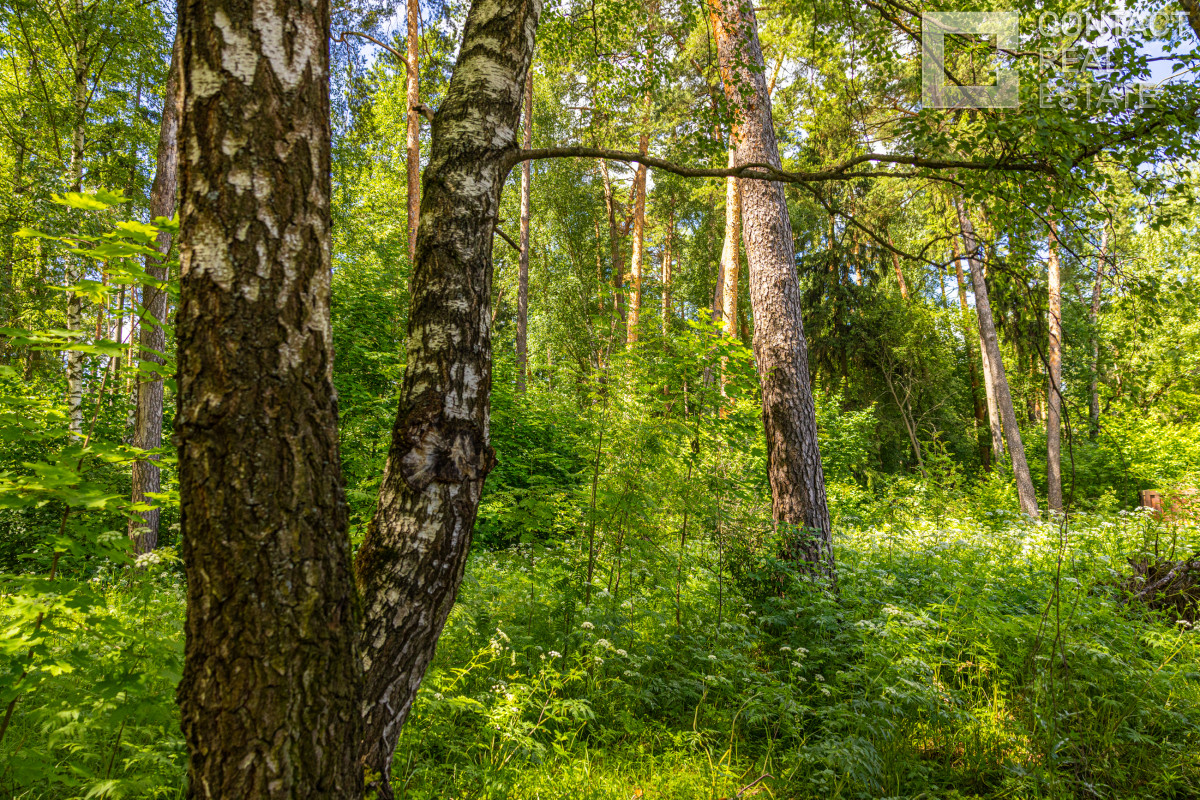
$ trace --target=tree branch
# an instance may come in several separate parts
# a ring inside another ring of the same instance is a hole
[[[785,171],[764,163],[751,163],[731,168],[705,168],[684,166],[656,157],[635,152],[580,146],[514,150],[509,159],[508,168],[527,160],[584,157],[640,164],[684,177],[707,178],[723,178],[732,177],[802,184],[856,178],[878,178],[915,177],[914,173],[883,170],[853,170],[864,164],[889,164],[906,165],[924,169],[993,170],[1053,174],[1053,169],[1047,165],[1035,162],[997,160],[982,162],[930,159],[915,156],[872,154],[860,155],[838,165],[817,171]]]

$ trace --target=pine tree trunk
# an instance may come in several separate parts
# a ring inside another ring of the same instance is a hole
[[[178,174],[179,78],[179,38],[177,34],[166,85],[157,154],[156,169],[150,195],[150,214],[152,218],[174,216]],[[164,387],[162,375],[155,371],[142,369],[139,365],[137,369],[136,416],[132,445],[140,449],[151,450],[161,446],[162,438]],[[167,313],[167,292],[151,285],[144,285],[142,293],[145,310],[140,331],[141,363],[160,367],[165,363],[161,354],[166,348],[165,322]],[[132,467],[132,503],[155,503],[147,494],[160,492],[160,472],[156,457],[135,460]],[[129,533],[137,553],[145,553],[155,549],[158,541],[160,510],[156,507],[147,511],[137,512],[129,524]],[[171,235],[165,231],[159,233],[155,246],[162,258],[145,258],[145,272],[155,279],[165,281],[168,276],[164,261],[171,248]]]
[[[1107,269],[1109,230],[1107,223],[1103,229],[1100,252],[1097,259],[1096,271],[1092,291],[1090,311],[1091,332],[1090,336],[1091,356],[1091,378],[1089,390],[1089,437],[1094,440],[1098,434],[1100,413],[1099,392],[1100,359],[1099,336],[1099,327],[1103,282]]]
[[[338,453],[338,409],[332,378],[330,213],[329,10],[327,0],[261,5],[214,0],[194,0],[180,6],[181,68],[181,295],[177,318],[179,474],[187,596],[185,663],[178,696],[189,757],[188,776],[190,798],[361,798],[362,774],[354,744],[360,737],[361,666],[357,656],[358,614]]]
[[[909,298],[909,292],[906,281],[902,272],[898,255],[893,251],[891,255],[894,269],[894,273],[898,283],[902,299],[907,301]],[[889,238],[889,244],[894,245]]]
[[[626,339],[628,346],[637,342],[641,302],[645,237],[645,217],[647,194],[647,167],[639,163],[635,173],[635,199],[633,223],[633,233]],[[639,137],[639,152],[644,155],[648,150],[648,134],[644,127]]]
[[[1049,337],[1047,359],[1048,363],[1047,424],[1047,465],[1048,509],[1062,512],[1063,506],[1061,469],[1061,393],[1062,341],[1061,274],[1056,221],[1049,219],[1048,261],[1048,279]]]
[[[406,168],[408,235],[408,253],[410,262],[415,262],[420,208],[420,132],[421,116],[415,107],[420,103],[419,84],[419,21],[420,5],[419,0],[407,0],[406,71]]]
[[[755,321],[753,343],[760,379],[774,519],[787,540],[785,556],[805,564],[811,573],[834,585],[835,575],[830,525],[801,314],[801,292],[794,257],[792,231],[782,185],[762,180],[742,180],[741,184],[743,225],[750,279],[750,298]],[[780,162],[753,7],[735,0],[717,0],[710,7],[723,83],[735,120],[736,164],[766,163],[778,168]]]
[[[468,14],[457,64],[432,126],[431,155],[425,176],[417,254],[411,284],[407,367],[376,515],[371,522],[356,565],[365,614],[361,646],[365,677],[363,766],[382,777],[374,784],[383,798],[391,797],[388,779],[397,739],[460,586],[484,480],[495,462],[488,431],[491,379],[490,294],[492,278],[491,246],[505,178],[512,166],[523,95],[541,3],[521,0],[476,1]]]
[[[964,244],[971,272],[976,303],[976,308],[983,348],[987,355],[984,367],[989,370],[995,398],[1007,443],[1022,512],[1032,517],[1039,517],[1039,511],[1000,351],[981,260],[978,256],[978,244],[975,239],[974,227],[960,198],[956,203]]]
[[[525,392],[528,368],[527,341],[528,318],[529,260],[531,201],[531,161],[524,161],[521,165],[520,221],[517,328],[516,333],[517,387],[519,392]],[[526,78],[524,97],[522,147],[527,150],[531,147],[532,135],[533,74],[531,69]]]

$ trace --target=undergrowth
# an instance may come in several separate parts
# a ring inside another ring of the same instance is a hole
[[[1143,552],[1186,555],[1200,548],[1195,525],[1165,525],[1139,513],[1084,514],[1039,524],[1004,510],[982,511],[950,503],[933,519],[915,517],[897,506],[839,517],[839,596],[815,590],[775,559],[768,535],[686,540],[682,558],[636,536],[606,553],[586,604],[587,538],[475,552],[436,657],[402,735],[392,777],[402,798],[715,798],[760,796],[783,798],[1086,798],[1194,797],[1200,792],[1200,640],[1189,625],[1126,602],[1120,590],[1131,557]],[[96,602],[76,611],[64,606],[39,646],[54,666],[25,686],[0,749],[0,792],[15,798],[182,797],[185,758],[172,696],[180,662],[183,598],[177,566],[168,557],[139,569],[98,572],[89,583]],[[6,649],[30,646],[11,631],[23,612],[5,599]]]

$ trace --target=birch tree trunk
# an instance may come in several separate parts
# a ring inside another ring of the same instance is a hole
[[[73,192],[82,192],[83,164],[86,142],[85,124],[88,95],[87,87],[89,70],[85,43],[81,37],[74,42],[73,87],[72,101],[74,112],[70,166],[70,185]],[[66,366],[68,425],[70,435],[77,438],[83,437],[83,389],[84,353],[74,349],[66,351]],[[82,297],[74,292],[67,292],[67,330],[80,334],[71,337],[73,341],[78,341],[84,328]],[[69,257],[68,284],[75,285],[84,277],[85,269],[81,256]],[[74,19],[81,19],[84,13],[82,0],[73,0]]]
[[[1047,464],[1048,508],[1055,511],[1063,511],[1061,467],[1061,424],[1060,417],[1062,400],[1061,393],[1062,343],[1061,270],[1056,222],[1052,217],[1049,221],[1048,261],[1048,317],[1049,335],[1047,359],[1048,363],[1047,422]]]
[[[741,180],[742,218],[750,279],[750,298],[755,321],[753,343],[760,378],[774,520],[784,531],[787,541],[785,556],[804,563],[813,575],[836,584],[830,525],[801,314],[801,293],[794,256],[792,232],[782,185],[764,180]],[[771,106],[753,8],[740,0],[711,0],[709,7],[725,91],[735,118],[736,164],[766,163],[778,168],[781,164],[771,116]]]
[[[979,396],[979,375],[971,342],[972,333],[976,333],[970,319],[971,315],[965,294],[966,290],[964,275],[957,245],[954,245],[953,258],[955,266],[959,301],[964,331],[964,340],[969,371],[970,389],[977,439],[981,461],[985,469],[990,471],[993,460],[993,450],[984,442],[979,439],[979,430],[987,423],[992,446],[998,449],[1002,447],[998,420],[994,410],[989,417],[990,423],[984,420],[984,409]],[[990,390],[990,380],[988,380],[988,409],[994,408],[994,399]],[[981,347],[981,353],[985,353],[985,349]]]
[[[674,257],[673,251],[675,230],[675,200],[672,198],[664,240],[661,265],[661,309],[662,333],[665,337],[669,332],[672,313],[671,304],[672,261]]]
[[[641,302],[645,236],[645,222],[647,171],[646,165],[638,164],[635,174],[635,191],[631,269],[629,292],[626,343],[631,346],[637,341]],[[639,138],[639,152],[644,155],[648,152],[648,133],[645,127],[649,121],[644,119],[644,126]]]
[[[528,298],[531,198],[531,162],[527,160],[521,163],[520,225],[520,247],[518,281],[517,326],[516,334],[517,386],[519,392],[525,392],[528,368],[527,363]],[[533,73],[529,71],[526,78],[524,93],[522,147],[527,150],[531,147],[532,133]]]
[[[149,198],[151,218],[173,216],[178,178],[179,83],[180,39],[177,33],[165,89],[155,174]],[[143,369],[138,365],[133,446],[145,450],[157,449],[162,443],[163,403],[163,376],[157,371]],[[163,326],[167,313],[167,293],[156,286],[144,285],[142,291],[145,312],[140,330],[141,363],[161,367],[165,362],[161,354],[166,348],[166,336]],[[160,492],[160,472],[156,457],[135,460],[132,467],[132,503],[154,503],[148,494]],[[158,545],[160,510],[156,507],[148,511],[136,512],[129,525],[129,533],[137,553],[149,552]],[[171,235],[164,231],[159,233],[155,246],[161,258],[145,258],[145,271],[155,279],[165,281],[168,276],[164,261],[171,248]]]
[[[617,203],[606,161],[600,159],[599,164],[609,225],[609,236],[610,256],[612,267],[612,283],[614,291],[614,306],[615,316],[612,326],[614,333],[619,329],[622,336],[626,333],[624,325],[626,320],[623,277],[624,264],[622,260],[620,239],[622,231],[617,219]]]
[[[737,305],[739,284],[740,252],[742,236],[741,216],[742,216],[741,188],[738,178],[728,177],[726,181],[726,216],[725,235],[721,257],[720,313],[718,317],[724,333],[729,336],[736,336]],[[736,154],[734,148],[729,149],[729,167],[736,166]]]
[[[492,241],[505,177],[512,167],[523,94],[541,3],[536,0],[477,0],[468,13],[457,63],[432,127],[431,154],[425,173],[416,263],[412,274],[406,369],[377,511],[359,553],[356,568],[365,611],[361,648],[364,680],[362,765],[381,777],[373,784],[383,798],[391,797],[389,774],[397,739],[460,586],[483,483],[495,460],[488,431],[491,380],[490,295],[492,276]]]
[[[1103,282],[1107,269],[1109,230],[1107,223],[1102,232],[1101,246],[1097,261],[1095,277],[1092,290],[1090,312],[1091,332],[1090,336],[1091,358],[1091,378],[1089,390],[1089,438],[1094,440],[1098,434],[1100,413],[1099,394],[1100,355],[1099,342],[1099,327]]]
[[[406,67],[406,168],[408,235],[408,253],[410,262],[415,261],[420,207],[420,131],[421,116],[416,107],[420,103],[419,86],[419,0],[407,0]]]
[[[961,199],[957,199],[956,204],[964,245],[972,276],[976,308],[983,348],[986,353],[985,368],[989,371],[996,404],[1002,420],[1022,512],[1032,517],[1038,517],[1039,511],[1000,351],[981,260],[978,256],[978,247],[972,223]]]
[[[361,798],[362,772],[353,743],[359,740],[361,668],[357,655],[358,616],[339,458],[330,315],[330,153],[328,49],[330,14],[327,0],[272,4],[193,0],[180,6],[182,107],[181,128],[181,296],[177,319],[179,473],[187,595],[185,667],[178,694],[187,749],[189,798]]]

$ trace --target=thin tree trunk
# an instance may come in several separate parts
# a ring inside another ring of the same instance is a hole
[[[179,475],[187,597],[185,664],[178,694],[189,757],[189,798],[361,798],[363,775],[354,743],[359,740],[361,668],[357,655],[358,613],[347,531],[347,509],[340,473],[330,311],[330,146],[328,50],[330,11],[326,0],[253,6],[224,0],[193,0],[180,6],[182,106],[181,125],[181,296],[177,318]]]
[[[882,372],[890,393],[897,404],[899,410],[917,461],[919,470],[923,478],[928,477],[925,467],[917,433],[916,423],[912,416],[909,406],[900,396],[896,389],[890,369],[885,367]]]
[[[980,439],[980,429],[988,425],[993,447],[1002,448],[1002,442],[999,436],[999,422],[994,412],[989,418],[995,421],[994,426],[985,422],[984,409],[979,396],[979,376],[971,341],[975,326],[971,324],[969,307],[965,296],[966,290],[961,258],[956,243],[953,249],[953,259],[955,264],[958,294],[964,330],[964,340],[969,371],[971,398],[980,457],[984,469],[990,471],[992,464],[992,451],[985,442]],[[988,404],[990,409],[994,404],[992,393],[988,390]]]
[[[672,196],[664,240],[661,267],[661,309],[662,333],[665,337],[670,330],[671,312],[671,291],[673,250],[675,230],[675,200]]]
[[[406,69],[406,168],[408,235],[408,253],[410,262],[415,261],[420,210],[420,132],[421,116],[416,107],[420,104],[419,83],[419,0],[407,0]]]
[[[613,326],[614,332],[619,325],[622,337],[625,333],[624,324],[626,320],[623,278],[624,265],[621,256],[620,238],[622,234],[617,221],[616,200],[606,161],[600,160],[599,164],[602,177],[602,183],[609,225],[609,235],[610,257],[612,265],[612,283],[614,290],[614,308],[616,315]]]
[[[965,249],[971,271],[976,303],[976,308],[983,348],[987,354],[985,366],[989,371],[999,414],[1002,419],[1022,512],[1033,517],[1038,517],[1039,511],[999,347],[999,343],[991,310],[982,263],[978,256],[978,246],[970,218],[961,199],[955,199]]]
[[[519,259],[516,345],[517,367],[517,387],[519,392],[525,392],[528,369],[528,356],[527,351],[530,227],[531,203],[531,161],[524,161],[521,166],[520,225],[520,254]],[[526,78],[524,93],[522,148],[527,149],[531,148],[532,136],[533,74],[531,69]]]
[[[456,67],[432,126],[431,155],[426,171],[417,254],[412,276],[407,361],[399,408],[377,508],[355,565],[365,610],[361,648],[365,677],[363,767],[380,776],[373,785],[384,799],[390,797],[389,774],[398,737],[461,583],[483,483],[495,460],[488,433],[492,351],[488,310],[492,278],[491,246],[504,182],[510,168],[541,2],[518,0],[476,1],[469,10]]]
[[[1091,332],[1090,336],[1091,356],[1091,378],[1089,390],[1089,437],[1094,440],[1098,434],[1100,413],[1099,392],[1100,359],[1099,336],[1099,325],[1103,283],[1103,279],[1107,272],[1108,247],[1109,243],[1109,226],[1106,224],[1102,232],[1101,248],[1097,260],[1095,279],[1092,290],[1090,312]]]
[[[158,449],[162,443],[164,386],[162,375],[154,369],[165,364],[161,354],[166,348],[165,322],[167,313],[167,292],[147,283],[142,290],[144,313],[140,330],[141,362],[137,367],[136,418],[132,442],[134,447],[144,450]],[[170,218],[174,213],[178,175],[179,79],[179,56],[180,40],[177,34],[166,85],[158,145],[155,176],[150,191],[150,216]],[[133,504],[156,502],[148,496],[160,491],[160,473],[157,456],[134,460],[131,477]],[[129,524],[129,533],[137,553],[145,553],[154,549],[158,542],[160,510],[156,508],[135,513]],[[171,248],[171,234],[161,231],[154,246],[161,258],[146,257],[144,270],[155,279],[165,281],[168,276],[164,262]],[[140,364],[152,364],[151,370],[143,370]]]
[[[897,280],[901,294],[902,299],[907,301],[909,298],[909,292],[905,278],[903,274],[898,256],[893,250],[891,256],[893,264],[895,276]],[[889,244],[894,245],[889,236]]]
[[[74,42],[75,52],[73,94],[74,120],[70,166],[71,191],[82,192],[83,160],[85,155],[88,66],[84,40],[80,38]],[[82,406],[83,388],[84,356],[82,352],[73,349],[66,352],[67,399],[69,432],[73,437],[83,438],[83,411]],[[74,292],[67,292],[67,330],[79,334],[71,337],[74,342],[79,340],[84,329],[82,297]],[[85,269],[82,257],[69,257],[68,283],[75,285],[84,277]],[[82,0],[74,0],[73,7],[77,19],[83,16]]]
[[[1062,512],[1063,504],[1061,470],[1061,387],[1062,347],[1061,272],[1056,221],[1052,217],[1049,222],[1048,263],[1048,293],[1049,338],[1047,358],[1049,376],[1046,423],[1047,427],[1047,463],[1048,509]]]
[[[629,346],[637,342],[641,303],[645,236],[645,229],[647,169],[645,165],[639,164],[636,169],[634,183],[635,197],[633,223],[633,233],[626,341]],[[642,131],[639,137],[639,152],[644,155],[648,152],[648,132],[645,127],[649,120],[644,118]]]
[[[742,240],[742,193],[739,179],[730,177],[726,179],[726,226],[721,258],[721,305],[719,318],[724,333],[731,337],[736,335],[737,308],[740,273],[740,251]],[[729,152],[729,166],[735,166],[736,152],[731,148]]]
[[[795,264],[791,226],[782,185],[768,181],[748,180],[742,182],[742,217],[750,278],[750,298],[755,321],[753,343],[760,380],[774,520],[786,536],[785,557],[805,563],[812,573],[835,585],[835,573],[831,534],[801,311],[802,296]],[[735,118],[736,164],[766,163],[778,168],[780,163],[753,7],[738,0],[712,0],[710,10],[723,82]]]

